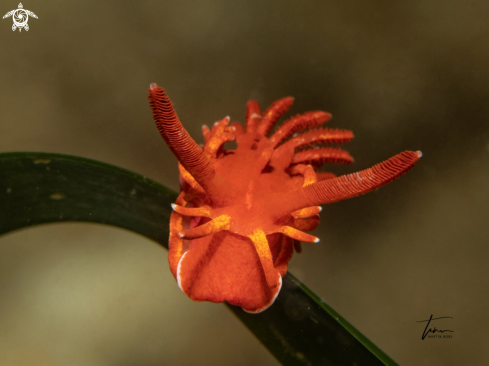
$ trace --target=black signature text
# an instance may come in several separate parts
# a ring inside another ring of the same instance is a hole
[[[453,319],[453,317],[443,317],[433,318],[433,315],[430,315],[430,317],[428,320],[416,321],[419,322],[427,322],[427,323],[422,335],[422,340],[424,340],[426,336],[430,333],[436,334],[434,333],[438,332],[442,333],[447,332],[454,332],[451,330],[446,329],[444,330],[438,329],[436,328],[437,327],[429,328],[431,321],[447,318]]]

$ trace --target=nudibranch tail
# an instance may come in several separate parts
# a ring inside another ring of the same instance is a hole
[[[248,101],[246,108],[245,126],[226,117],[210,127],[202,126],[205,143],[202,148],[191,138],[180,122],[165,91],[153,83],[149,90],[149,98],[155,121],[159,131],[179,162],[181,192],[173,208],[170,220],[169,257],[170,269],[182,291],[195,301],[228,302],[253,313],[263,311],[273,303],[279,292],[293,251],[302,252],[301,242],[317,243],[320,239],[308,233],[319,225],[320,204],[331,203],[369,192],[398,178],[412,168],[421,156],[420,152],[406,151],[368,169],[338,177],[332,173],[315,171],[325,163],[349,164],[354,160],[347,151],[327,145],[348,143],[353,137],[353,132],[346,130],[321,128],[332,117],[329,113],[318,111],[309,112],[291,117],[268,136],[279,119],[292,106],[293,98],[287,97],[274,102],[263,114],[257,101]],[[238,149],[227,150],[224,143],[235,140]]]

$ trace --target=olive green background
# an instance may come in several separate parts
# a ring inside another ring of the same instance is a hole
[[[487,365],[488,298],[489,128],[489,5],[488,1],[289,1],[29,1],[22,4],[40,18],[29,20],[30,31],[11,31],[12,18],[0,20],[0,151],[44,151],[78,155],[111,163],[145,175],[178,190],[176,161],[155,128],[147,102],[147,88],[152,81],[166,88],[185,127],[198,142],[202,141],[200,127],[229,115],[233,121],[243,121],[246,101],[254,97],[265,108],[276,99],[289,95],[296,97],[291,114],[320,109],[333,113],[332,127],[351,129],[357,138],[345,146],[356,159],[354,165],[326,167],[339,174],[364,169],[403,150],[423,150],[424,157],[404,178],[368,195],[323,207],[321,226],[314,233],[322,239],[319,244],[304,244],[304,252],[291,260],[289,270],[401,365]],[[194,303],[181,293],[169,271],[164,249],[146,239],[123,230],[95,224],[54,224],[20,231],[0,237],[0,365],[272,365],[277,363],[242,324],[221,304]],[[454,329],[451,339],[420,339],[425,324],[415,323],[432,315],[454,317],[433,323],[439,329]],[[1,0],[0,15],[17,8],[17,2]]]

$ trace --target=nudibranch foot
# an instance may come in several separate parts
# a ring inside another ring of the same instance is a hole
[[[254,244],[250,238],[234,234],[228,231],[221,232],[201,238],[193,247],[182,255],[178,263],[177,274],[176,278],[182,291],[195,301],[228,302],[234,305],[240,306],[248,312],[259,312],[271,305],[278,294],[281,286],[281,275],[276,269],[277,263],[267,263],[267,259],[271,260],[271,256],[267,256],[261,261],[256,247],[260,250],[260,243]],[[268,271],[267,277],[262,269],[263,261]],[[269,248],[263,248],[265,252]]]
[[[257,102],[252,100],[247,103],[244,126],[225,117],[210,128],[204,125],[202,129],[205,142],[202,148],[193,140],[182,125],[165,91],[152,83],[149,90],[149,98],[157,128],[179,163],[181,193],[174,205],[170,220],[169,257],[170,269],[182,291],[195,301],[228,302],[254,313],[262,311],[272,305],[280,290],[288,263],[294,251],[302,252],[301,242],[317,243],[320,239],[307,233],[317,227],[319,222],[320,205],[345,199],[372,191],[398,178],[410,170],[421,156],[421,152],[406,151],[368,169],[337,177],[333,173],[316,171],[325,163],[349,164],[354,160],[345,150],[328,146],[349,142],[354,137],[351,131],[320,127],[332,118],[328,112],[316,111],[296,115],[271,132],[279,119],[292,106],[293,98],[287,97],[274,102],[263,114]],[[235,140],[238,147],[234,150],[227,150],[223,144]]]

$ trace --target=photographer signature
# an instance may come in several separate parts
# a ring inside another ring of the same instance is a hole
[[[428,320],[416,321],[417,322],[427,322],[427,324],[423,332],[422,336],[422,340],[426,339],[425,338],[430,332],[434,334],[434,333],[438,332],[442,333],[447,332],[454,332],[451,330],[447,330],[449,329],[443,330],[435,328],[437,327],[429,328],[431,320],[435,320],[447,318],[453,319],[453,317],[443,317],[433,318],[433,315],[430,315],[430,317]]]

